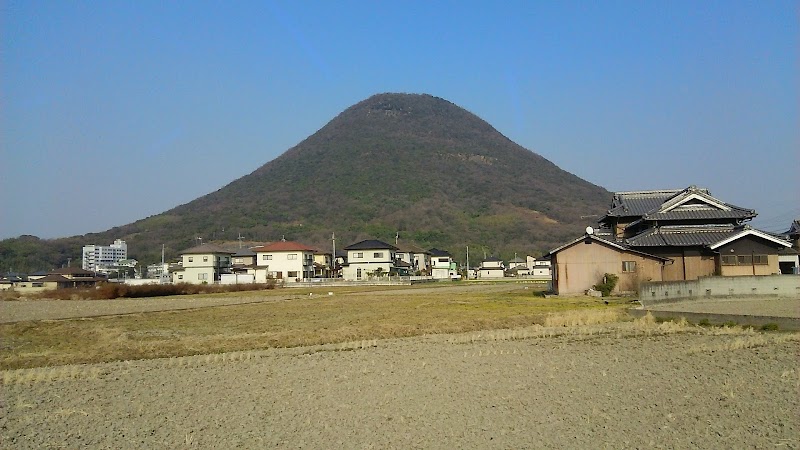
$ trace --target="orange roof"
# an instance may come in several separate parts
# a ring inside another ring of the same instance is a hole
[[[294,251],[307,251],[311,252],[315,251],[315,249],[300,243],[292,241],[280,241],[258,247],[250,249],[255,252],[271,252]]]

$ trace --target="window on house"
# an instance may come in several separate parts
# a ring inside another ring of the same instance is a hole
[[[622,264],[622,272],[625,273],[631,273],[636,271],[636,262],[634,261],[623,261]]]
[[[272,255],[266,255],[266,254],[262,256],[262,260],[272,260]]]
[[[208,278],[208,274],[206,273],[199,273],[198,276],[198,280],[207,280]]]
[[[287,273],[287,277],[290,278],[297,278],[298,276],[298,271],[288,271]]]
[[[749,255],[738,255],[737,258],[737,264],[740,265],[751,265],[752,263],[752,257]]]
[[[193,257],[188,257],[188,262],[193,262]]]
[[[363,269],[359,268],[357,270],[357,279],[361,279],[362,277],[362,270]]]
[[[44,283],[40,282],[33,282],[32,285],[32,287],[43,287],[44,285]]]
[[[768,263],[768,259],[767,255],[753,255],[753,264],[756,265],[767,265]]]
[[[354,257],[357,258],[363,258],[363,252],[357,252]]]
[[[287,257],[288,260],[296,260],[297,258],[297,254],[288,254]]]
[[[383,253],[381,252],[375,252],[373,256],[375,258],[381,258],[383,257]]]
[[[208,256],[203,256],[203,262],[208,262]]]
[[[728,266],[737,264],[737,257],[734,255],[723,255],[721,258],[721,264],[724,265],[728,265]]]
[[[178,277],[178,279],[182,280],[183,279],[183,275],[181,274],[179,274]]]
[[[278,279],[282,279],[282,272],[278,271],[279,272],[275,272],[275,278]]]

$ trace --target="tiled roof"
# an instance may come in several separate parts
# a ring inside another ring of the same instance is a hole
[[[674,196],[682,190],[655,190],[651,191],[619,192],[614,194],[612,201],[611,207],[607,213],[608,216],[640,216],[659,207],[666,201]]]
[[[346,250],[360,250],[383,249],[387,249],[396,250],[397,247],[387,243],[377,240],[364,240],[359,242],[358,242],[344,248]]]
[[[253,250],[246,248],[241,248],[243,249],[239,249],[235,254],[234,252],[234,256],[243,257],[251,256],[255,256],[256,254]]]
[[[452,256],[449,252],[435,248],[432,248],[427,251],[431,254],[431,255],[436,257],[445,256],[452,257]]]
[[[643,191],[614,193],[611,208],[607,213],[606,217],[640,217],[645,220],[668,220],[746,219],[756,217],[755,211],[722,202],[711,195],[707,189],[692,186],[678,191],[672,190]]]
[[[503,260],[499,258],[492,256],[489,257],[483,260],[485,262],[502,262]]]
[[[793,234],[800,234],[800,219],[795,219],[786,234],[790,235]]]
[[[57,274],[50,274],[42,278],[35,280],[37,282],[69,282],[73,281],[61,275]]]
[[[591,235],[584,235],[550,251],[541,259],[550,259],[552,255],[557,253],[580,242],[591,240],[615,248],[619,250],[633,253],[648,257],[665,261],[671,260],[668,258],[662,257],[643,252],[634,248],[629,247],[623,243],[616,242],[593,234]]]
[[[255,252],[270,252],[293,251],[308,251],[312,252],[316,250],[311,247],[305,245],[294,241],[280,241],[258,247],[250,249]]]
[[[737,207],[733,207],[729,210],[711,209],[702,208],[692,209],[687,208],[678,210],[673,210],[665,212],[657,212],[650,214],[644,214],[644,218],[651,221],[666,220],[702,220],[725,219],[743,219],[755,217],[753,211]]]
[[[707,246],[725,239],[736,234],[736,228],[728,225],[716,226],[703,225],[701,226],[664,226],[656,228],[651,228],[642,232],[637,235],[626,240],[625,242],[632,247],[649,247],[672,246],[684,247],[687,246]]]

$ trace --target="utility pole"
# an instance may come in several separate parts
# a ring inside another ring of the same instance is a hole
[[[241,236],[241,233],[239,233],[237,239],[238,241],[239,239],[239,249],[241,249],[243,244],[242,242],[244,238],[245,237]]]
[[[335,236],[335,232],[332,232],[332,250],[331,271],[331,277],[333,277],[336,265],[336,255]]]
[[[466,249],[466,269],[467,281],[469,278],[470,269],[469,260],[469,248],[467,244]]]

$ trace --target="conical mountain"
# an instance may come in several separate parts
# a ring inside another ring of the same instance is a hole
[[[328,248],[333,231],[342,246],[366,237],[392,241],[398,231],[402,241],[444,248],[458,255],[466,245],[498,256],[541,253],[581,231],[588,221],[582,217],[604,212],[611,194],[604,189],[568,173],[541,156],[512,142],[479,117],[445,100],[426,94],[377,94],[346,109],[316,133],[272,161],[215,192],[156,216],[91,236],[92,243],[126,239],[132,256],[147,260],[160,256],[161,243],[166,243],[172,255],[191,245],[193,236],[232,241],[241,234],[249,240],[268,241],[284,237]]]

